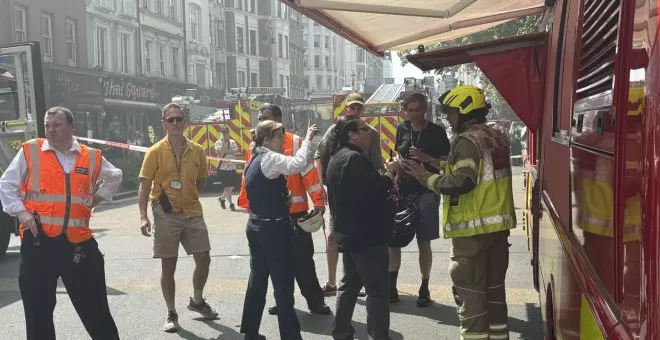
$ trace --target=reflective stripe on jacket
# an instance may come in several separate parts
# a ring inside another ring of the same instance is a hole
[[[80,144],[81,149],[69,174],[65,173],[53,150],[41,151],[45,139],[39,138],[24,143],[23,148],[28,170],[27,182],[22,183],[22,192],[26,210],[38,214],[45,235],[52,237],[65,233],[69,241],[73,243],[79,243],[90,239],[93,235],[90,225],[91,207],[94,190],[101,169],[102,151]],[[21,225],[21,238],[25,229]]]
[[[323,207],[325,204],[325,191],[312,161],[310,160],[306,169],[299,174],[287,176],[287,185],[291,195],[290,214],[305,212],[309,210],[307,194],[312,198],[314,206]],[[285,132],[283,142],[283,154],[287,156],[294,156],[302,144],[303,140],[302,138],[290,132]],[[245,189],[245,181],[243,176],[242,178],[241,189],[237,203],[241,207],[247,210],[249,203]],[[251,157],[251,151],[246,149],[245,156],[246,163]]]
[[[482,155],[479,164],[471,164],[475,162],[459,161],[455,164],[446,164],[445,174],[451,174],[453,169],[468,166],[476,168],[478,173],[477,184],[469,193],[458,196],[443,195],[443,229],[445,238],[466,237],[512,229],[516,227],[516,219],[513,198],[509,143],[503,134],[482,124],[476,124],[460,135],[475,144]]]

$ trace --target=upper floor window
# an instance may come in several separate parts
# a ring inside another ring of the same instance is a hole
[[[14,14],[15,36],[16,42],[23,42],[27,41],[27,31],[26,14],[26,10],[23,6],[15,5],[14,8]]]
[[[150,9],[150,0],[141,0],[141,7],[148,10]]]
[[[202,19],[201,8],[199,5],[190,3],[190,17],[191,39],[197,41],[201,41],[202,39],[201,35],[202,31]]]
[[[169,5],[168,16],[173,19],[177,19],[177,0],[169,0]]]
[[[43,56],[52,61],[52,55],[53,57],[52,48],[52,36],[53,38],[52,29],[52,16],[45,13],[41,15],[41,42],[42,52]]]
[[[76,66],[77,60],[76,32],[76,22],[70,19],[66,19],[65,24],[67,51],[67,61],[70,66]]]

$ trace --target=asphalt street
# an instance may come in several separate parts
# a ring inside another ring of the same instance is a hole
[[[212,245],[212,259],[210,275],[205,293],[207,300],[220,314],[219,320],[203,321],[185,307],[192,290],[193,261],[181,248],[177,271],[177,307],[182,328],[178,333],[168,334],[161,331],[166,311],[159,284],[160,263],[152,257],[152,240],[141,235],[139,231],[139,214],[135,198],[107,203],[95,209],[92,224],[105,259],[109,303],[122,339],[243,339],[239,331],[244,295],[249,273],[249,257],[247,241],[244,232],[247,214],[220,209],[215,197],[206,194],[202,199]],[[435,304],[427,308],[416,308],[415,301],[420,279],[415,241],[403,250],[403,263],[399,278],[401,302],[391,305],[391,339],[458,339],[458,331],[455,304],[451,295],[451,284],[447,270],[450,242],[441,239],[433,242],[434,261],[430,287]],[[510,265],[506,281],[511,339],[542,339],[537,293],[533,287],[526,233],[519,224],[510,237]],[[13,237],[8,253],[0,262],[0,319],[2,323],[2,339],[25,339],[23,308],[17,282],[19,263],[19,239]],[[58,339],[89,339],[61,283],[54,317]],[[330,339],[333,317],[310,314],[302,297],[296,291],[296,308],[303,332],[303,339]],[[314,236],[317,271],[321,283],[327,278],[323,232],[316,232]],[[366,315],[364,298],[360,298],[354,314],[356,339],[366,339]],[[264,313],[261,332],[270,339],[279,339],[276,317]],[[524,194],[521,176],[515,176],[514,181],[514,192],[520,225]],[[267,307],[273,304],[273,291],[269,289]],[[325,302],[334,309],[335,297],[328,297]],[[342,276],[340,260],[338,279]],[[521,169],[515,168],[518,175]]]

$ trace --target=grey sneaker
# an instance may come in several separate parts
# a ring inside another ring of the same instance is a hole
[[[178,323],[178,315],[176,312],[172,311],[168,311],[168,315],[165,323],[163,329],[166,332],[172,333],[178,331],[180,327]]]
[[[216,319],[219,315],[203,298],[199,303],[195,303],[192,297],[191,297],[187,306],[188,310],[200,313],[205,319]]]

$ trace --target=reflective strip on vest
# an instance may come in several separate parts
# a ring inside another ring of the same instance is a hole
[[[445,224],[444,227],[446,231],[459,231],[468,229],[481,227],[487,229],[491,225],[496,225],[507,224],[513,222],[515,222],[515,218],[508,214],[507,215],[503,215],[486,217],[482,217],[468,221],[461,222],[452,224]],[[492,233],[499,230],[493,230]]]
[[[308,166],[301,174],[303,177],[310,173],[315,167],[314,166],[313,162],[310,162]]]
[[[293,203],[299,203],[306,202],[306,197],[302,196],[292,196],[291,201]]]
[[[42,224],[50,224],[62,226],[65,222],[65,218],[46,216],[40,216],[39,219]],[[78,228],[89,227],[89,220],[83,219],[68,219],[68,227],[74,228]]]
[[[24,194],[24,200],[45,202],[56,203],[66,203],[66,195],[50,194],[43,194],[36,192],[28,192]],[[87,205],[91,204],[91,197],[85,197],[75,196],[71,195],[71,204],[80,204]]]
[[[310,194],[323,189],[322,185],[320,183],[318,184],[317,184],[310,186],[307,190]]]

